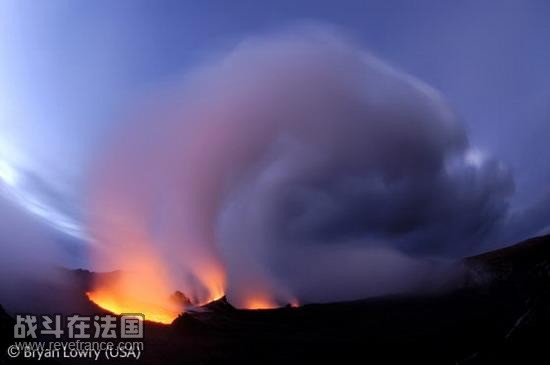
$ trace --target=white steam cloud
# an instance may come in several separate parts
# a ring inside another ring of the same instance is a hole
[[[443,259],[467,253],[493,230],[507,210],[508,197],[513,187],[511,176],[499,162],[473,154],[464,130],[440,95],[422,82],[389,67],[336,33],[320,28],[308,28],[271,36],[245,40],[221,59],[203,66],[185,79],[179,89],[168,94],[121,132],[99,161],[92,205],[91,230],[97,239],[97,268],[137,269],[127,257],[138,252],[156,258],[173,287],[200,301],[207,296],[209,279],[204,276],[215,268],[224,272],[224,291],[233,305],[246,307],[252,298],[264,297],[281,304],[346,300],[431,287],[445,282]]]

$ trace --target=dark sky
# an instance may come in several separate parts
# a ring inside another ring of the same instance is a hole
[[[547,141],[550,134],[550,3],[544,0],[446,1],[437,0],[423,1],[319,1],[282,0],[278,1],[54,1],[42,2],[13,0],[0,3],[0,161],[5,175],[31,171],[62,194],[73,197],[84,189],[88,164],[116,124],[123,119],[130,105],[149,91],[170,83],[204,60],[230,47],[244,37],[268,32],[306,21],[326,23],[340,28],[373,53],[396,67],[417,77],[441,91],[466,125],[470,138],[482,154],[499,158],[511,166],[516,183],[513,210],[528,207],[547,193],[550,176],[550,145]],[[72,212],[61,203],[57,210]]]

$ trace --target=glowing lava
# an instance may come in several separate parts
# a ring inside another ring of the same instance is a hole
[[[114,314],[131,314],[136,313],[143,314],[146,320],[164,324],[171,324],[181,312],[172,308],[168,308],[160,306],[154,303],[143,302],[135,298],[130,298],[99,290],[99,291],[88,292],[86,294],[89,299],[100,307]]]
[[[245,308],[248,309],[272,309],[280,307],[275,301],[270,298],[266,296],[258,296],[256,297],[250,298],[246,300],[245,304]]]
[[[201,291],[192,297],[187,297],[184,293],[193,292],[189,290],[176,294],[175,285],[165,270],[162,262],[150,251],[143,254],[135,253],[127,256],[126,261],[133,270],[121,271],[105,274],[99,274],[94,281],[93,290],[85,294],[89,299],[100,307],[114,314],[144,314],[145,320],[165,324],[170,324],[189,307],[199,306],[221,298],[224,294],[224,271],[217,267],[205,265],[195,270],[202,275],[198,280]]]
[[[128,263],[127,270],[105,274],[100,274],[94,279],[93,290],[87,293],[88,298],[102,308],[115,314],[144,314],[145,320],[168,324],[172,322],[185,308],[185,303],[175,300],[173,286],[159,259],[151,252],[143,251],[134,253]]]

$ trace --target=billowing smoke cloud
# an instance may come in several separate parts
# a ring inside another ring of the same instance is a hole
[[[91,215],[91,230],[97,239],[96,259],[97,268],[124,269],[136,272],[147,267],[147,277],[156,276],[155,285],[140,290],[156,290],[159,298],[178,288],[198,303],[224,292],[234,305],[248,307],[277,303],[345,300],[410,290],[441,284],[445,277],[443,259],[468,253],[493,230],[507,210],[507,200],[513,186],[510,174],[500,162],[484,158],[470,145],[464,129],[439,94],[423,83],[388,66],[339,35],[322,28],[308,28],[271,36],[245,40],[223,57],[200,68],[183,80],[177,91],[171,90],[118,135],[99,162]]]

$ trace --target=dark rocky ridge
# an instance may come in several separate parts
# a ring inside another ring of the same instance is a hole
[[[7,360],[7,356],[6,351],[7,347],[11,344],[13,337],[13,328],[15,321],[5,312],[4,308],[0,304],[0,364],[4,364]]]
[[[284,308],[273,310],[237,310],[224,300],[217,301],[199,310],[183,314],[170,327],[146,323],[145,353],[142,362],[150,364],[302,364],[336,362],[454,364],[550,363],[550,354],[545,350],[548,336],[546,332],[550,325],[550,235],[532,239],[507,248],[464,259],[467,270],[463,285],[451,292],[417,296],[406,295],[330,304],[312,304],[297,308]],[[87,272],[71,272],[78,280],[72,295],[82,298],[72,302],[84,304],[83,294],[94,274]],[[11,337],[14,321],[0,311],[0,329]],[[87,301],[86,306],[78,309],[82,313],[101,312]]]

